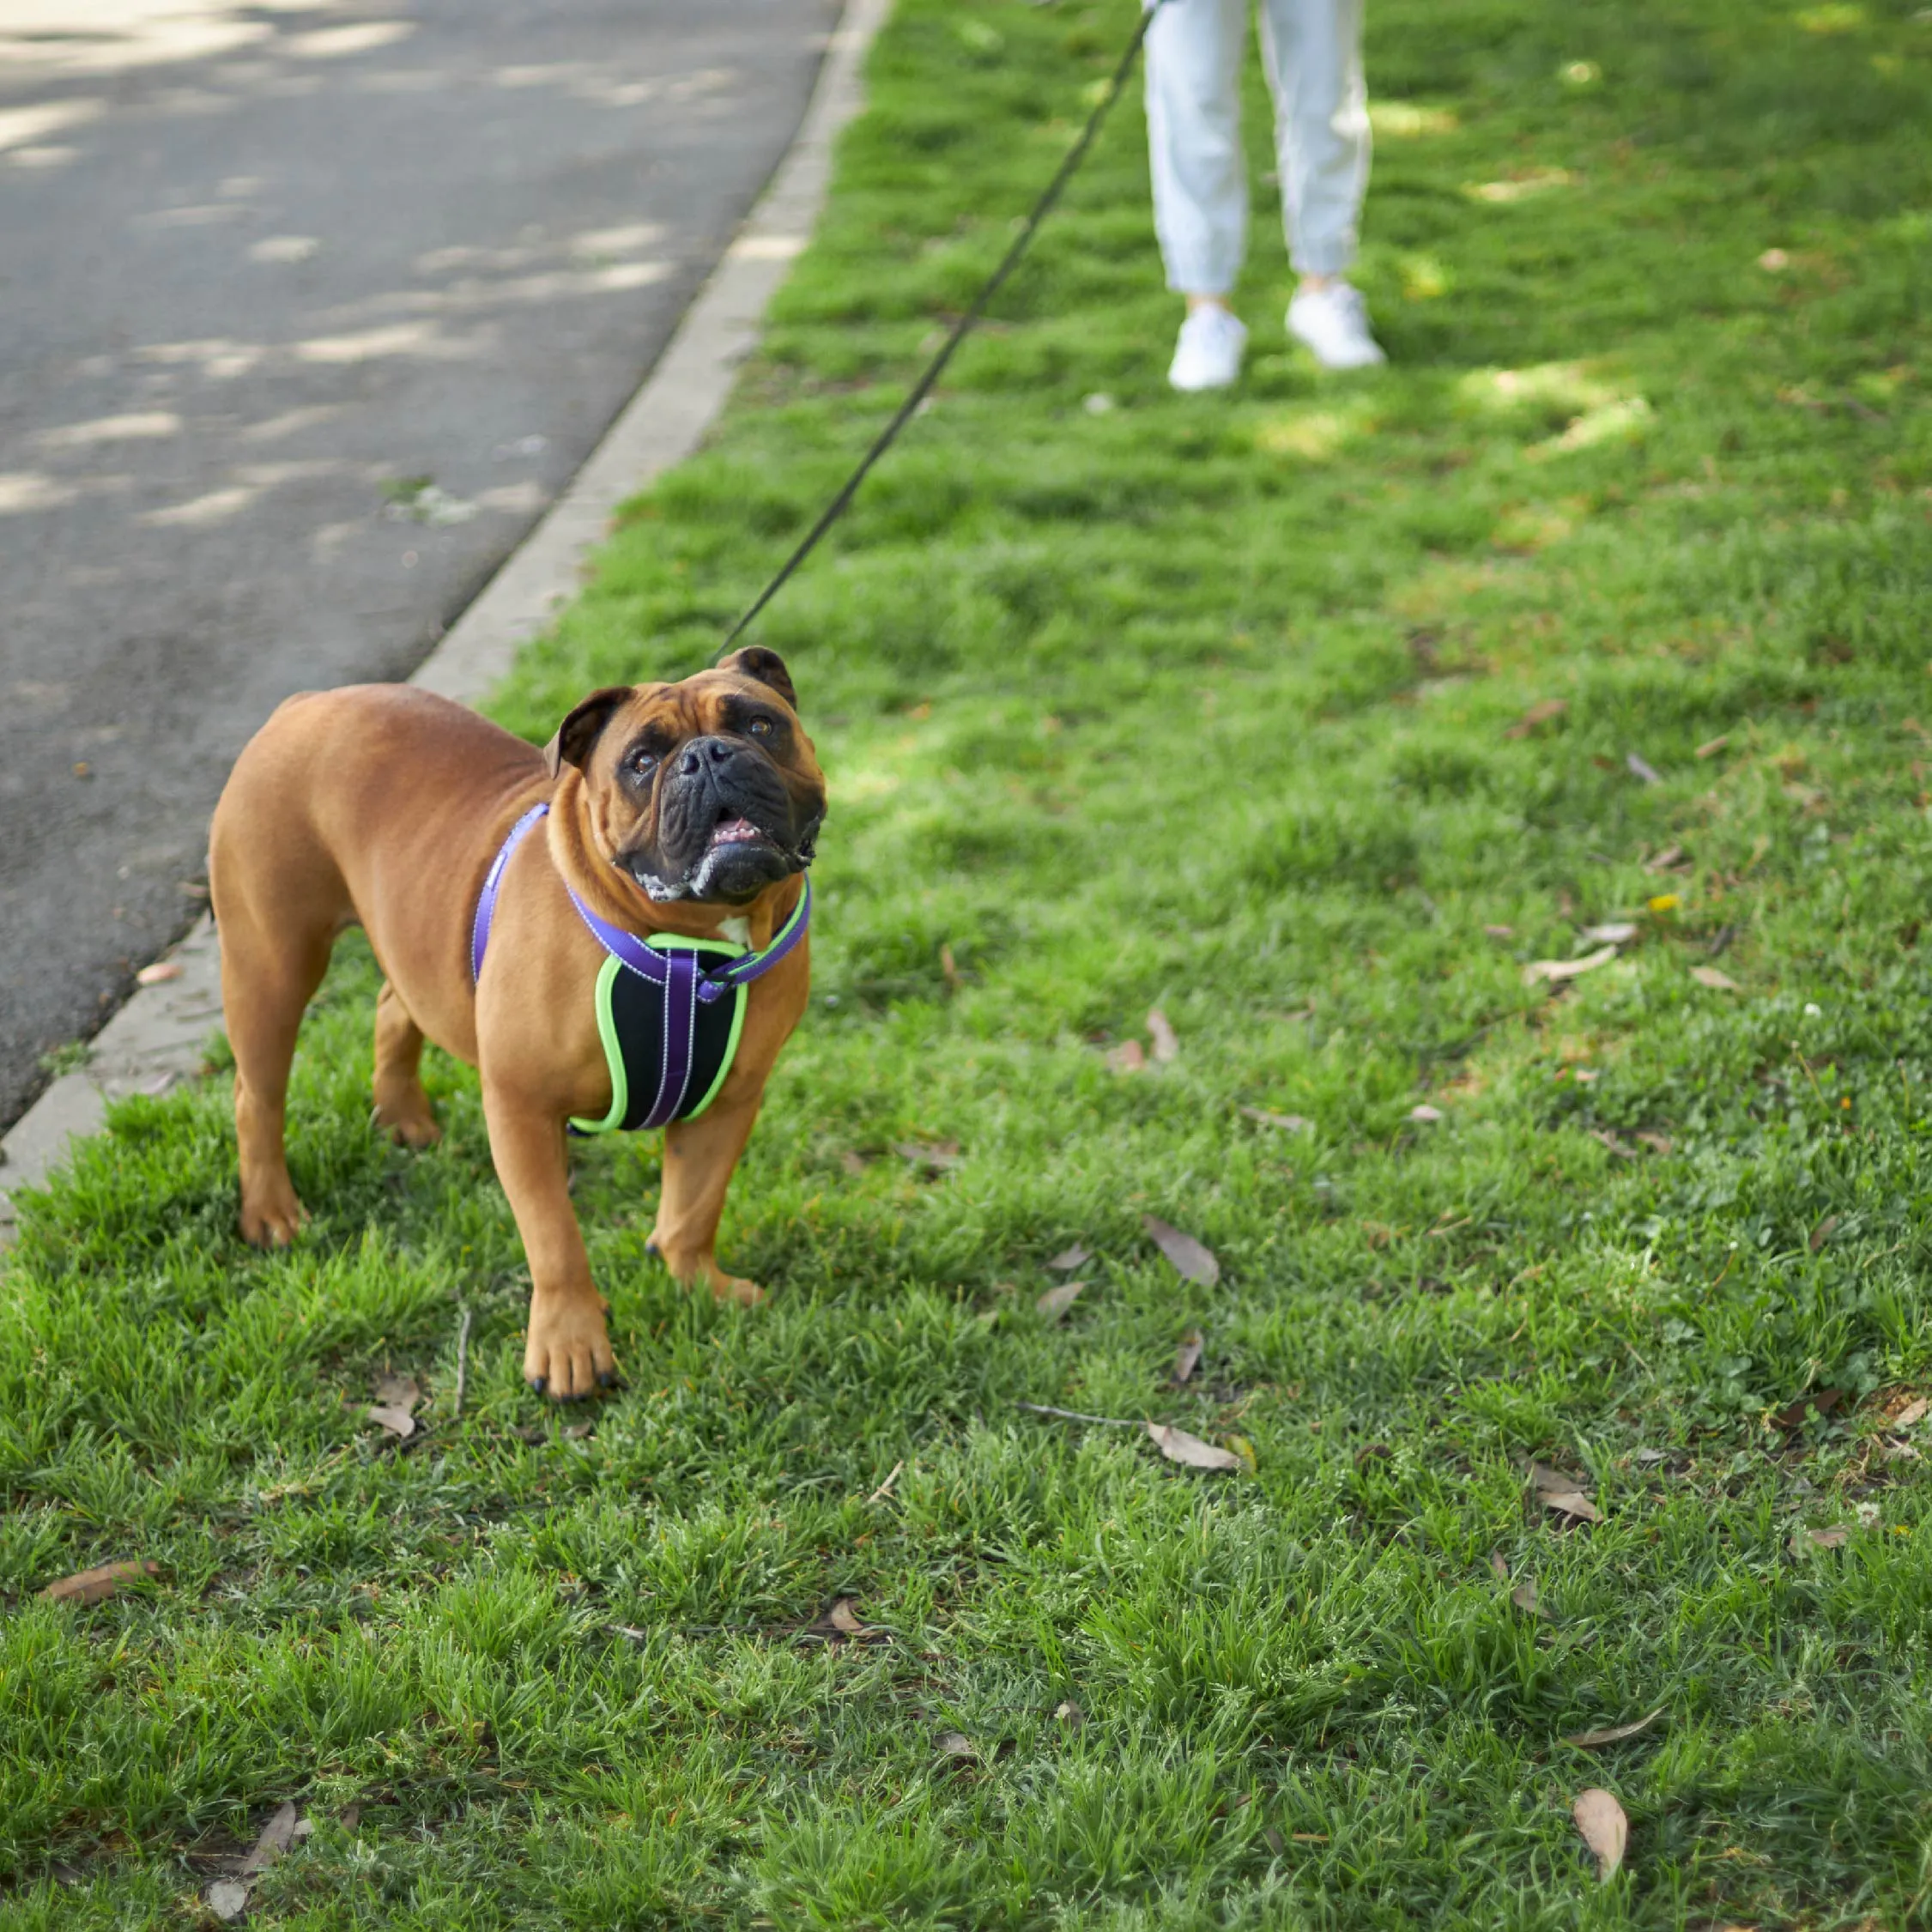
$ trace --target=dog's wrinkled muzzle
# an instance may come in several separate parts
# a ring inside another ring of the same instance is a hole
[[[624,863],[653,899],[687,898],[742,902],[810,862],[792,833],[792,802],[771,760],[741,742],[714,736],[694,739],[683,747],[663,778],[656,855],[637,854]]]

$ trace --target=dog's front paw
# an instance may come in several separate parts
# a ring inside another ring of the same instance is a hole
[[[280,1187],[264,1190],[259,1196],[244,1196],[239,1227],[245,1240],[258,1249],[282,1249],[289,1246],[308,1216],[292,1188],[285,1184]]]
[[[663,1260],[674,1280],[681,1287],[706,1287],[716,1300],[747,1306],[759,1305],[767,1299],[766,1290],[748,1279],[733,1276],[721,1267],[712,1254],[677,1257],[663,1250],[655,1234],[647,1244],[647,1252]]]
[[[618,1367],[608,1338],[603,1302],[594,1294],[563,1296],[538,1293],[532,1300],[524,1361],[525,1381],[534,1391],[563,1402],[580,1399],[615,1381]]]
[[[755,1306],[766,1300],[766,1293],[761,1287],[748,1279],[732,1276],[713,1263],[706,1283],[716,1300],[731,1302],[742,1306]]]

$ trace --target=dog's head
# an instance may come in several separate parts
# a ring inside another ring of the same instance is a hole
[[[824,780],[796,712],[796,695],[785,665],[775,651],[752,646],[678,683],[606,688],[591,693],[566,718],[545,753],[554,778],[567,766],[580,772],[591,833],[603,856],[636,881],[654,900],[692,899],[741,905],[809,863],[827,808]]]

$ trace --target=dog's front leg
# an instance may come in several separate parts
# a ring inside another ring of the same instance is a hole
[[[533,1283],[524,1373],[532,1390],[566,1401],[579,1398],[615,1380],[616,1363],[606,1334],[605,1304],[592,1282],[586,1251],[568,1192],[565,1138],[561,1122],[486,1081],[483,1099],[493,1159],[523,1240]]]
[[[666,1131],[660,1203],[650,1245],[680,1283],[705,1285],[717,1299],[753,1305],[764,1299],[763,1291],[752,1281],[730,1275],[719,1266],[715,1253],[718,1228],[730,1180],[759,1114],[763,1082],[728,1106],[724,1096],[694,1120],[673,1123]]]

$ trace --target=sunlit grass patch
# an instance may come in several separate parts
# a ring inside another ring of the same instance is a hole
[[[221,1084],[126,1103],[28,1219],[0,1294],[0,1851],[11,1922],[45,1928],[184,1923],[209,1869],[288,1799],[316,1826],[257,1887],[251,1921],[297,1925],[1909,1926],[1922,1908],[1926,1821],[1928,1257],[1929,502],[1923,27],[1902,17],[1805,33],[1785,7],[1456,12],[1393,0],[1370,15],[1378,148],[1360,276],[1393,357],[1386,372],[1326,376],[1278,333],[1291,278],[1267,218],[1236,300],[1255,332],[1245,383],[1227,397],[1175,397],[1132,112],[1111,127],[1029,263],[832,540],[756,627],[790,662],[829,778],[813,997],[733,1188],[724,1253],[773,1291],[755,1311],[682,1297],[645,1251],[663,1157],[649,1136],[578,1149],[575,1192],[627,1382],[590,1411],[548,1414],[517,1378],[526,1278],[467,1071],[431,1057],[444,1144],[405,1156],[368,1132],[370,955],[348,939],[306,1030],[290,1114],[295,1176],[317,1219],[287,1256],[242,1251]],[[1027,203],[1123,31],[1101,8],[903,0],[826,219],[711,445],[631,506],[588,593],[521,662],[496,709],[535,740],[591,685],[696,669],[845,474]],[[1622,1874],[1600,1887],[1569,1810],[1586,1784],[1614,1790],[1632,1823]],[[41,1602],[50,1579],[114,1558],[159,1566],[91,1608]],[[1232,1450],[1251,1475],[1166,1462],[1139,1426],[1148,1416]],[[382,1372],[418,1381],[422,1431],[400,1443],[365,1415]],[[1182,1278],[1147,1237],[1152,1214],[1208,1244],[1220,1281]],[[1560,1473],[1601,1520],[1549,1506],[1531,1463]],[[1269,167],[1267,108],[1251,75],[1251,160]],[[1591,1747],[1565,1741],[1662,1711],[1641,1735]],[[1544,185],[1491,207],[1463,184]]]

